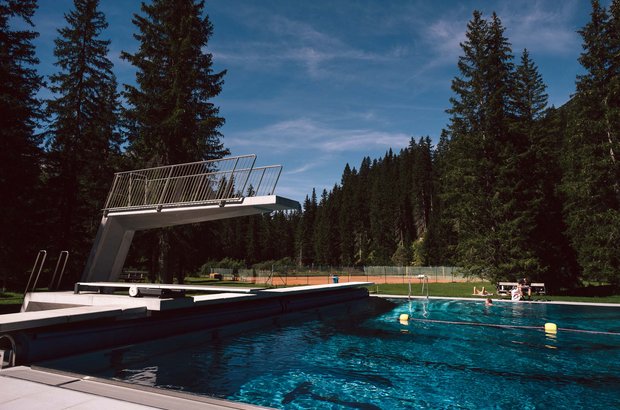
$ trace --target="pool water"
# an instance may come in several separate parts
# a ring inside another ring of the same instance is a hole
[[[620,308],[498,302],[487,308],[479,301],[427,300],[399,300],[387,301],[371,298],[372,309],[361,312],[314,316],[303,322],[277,326],[216,340],[196,334],[173,343],[147,343],[106,352],[96,364],[92,359],[67,360],[56,366],[67,370],[157,387],[172,389],[276,408],[289,409],[520,408],[620,408]],[[546,322],[556,323],[559,329],[557,334],[547,334],[542,329]],[[404,312],[412,319],[404,323],[398,320]]]

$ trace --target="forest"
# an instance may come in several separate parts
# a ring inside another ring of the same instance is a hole
[[[380,158],[361,157],[359,164],[343,164],[342,180],[329,190],[308,192],[300,212],[285,212],[141,232],[136,237],[125,266],[148,271],[151,279],[169,282],[200,270],[203,265],[215,262],[247,267],[276,264],[294,266],[370,266],[374,265],[457,266],[466,274],[494,281],[524,277],[548,283],[551,288],[578,286],[588,281],[620,285],[620,0],[613,0],[608,8],[593,0],[589,22],[579,30],[583,47],[579,60],[583,73],[575,78],[576,90],[570,101],[561,107],[549,107],[544,80],[527,50],[513,51],[500,17],[473,11],[451,86],[454,95],[445,105],[450,118],[438,137],[411,138],[409,146],[395,153],[391,148]],[[155,0],[142,4],[141,11],[132,18],[139,47],[134,53],[122,51],[121,58],[136,68],[135,84],[118,84],[109,55],[110,41],[101,37],[108,24],[97,0],[76,0],[55,40],[56,73],[46,78],[38,74],[34,41],[38,34],[32,20],[37,10],[37,0],[0,0],[0,223],[0,289],[23,289],[38,249],[47,249],[51,256],[65,249],[71,253],[66,281],[69,286],[80,277],[96,233],[113,172],[218,158],[230,155],[220,130],[225,121],[212,101],[223,89],[226,71],[215,72],[208,44],[214,29],[207,16],[204,0]],[[37,97],[43,88],[50,90],[50,100]]]

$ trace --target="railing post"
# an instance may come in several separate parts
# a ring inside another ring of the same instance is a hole
[[[172,165],[174,166],[170,166],[170,169],[164,185],[164,187],[160,196],[160,198],[157,204],[152,204],[156,206],[158,211],[160,211],[162,206],[163,201],[172,175],[173,169],[176,166]]]
[[[261,177],[259,180],[259,182],[255,190],[254,196],[258,195],[262,181],[266,172],[267,168],[263,168],[262,172]]]
[[[227,199],[231,197],[232,191],[234,187],[235,177],[234,175],[239,161],[239,157],[237,157],[235,161],[235,163],[232,170],[231,170],[229,182],[229,186],[224,195],[225,195],[223,199]]]
[[[267,193],[272,196],[275,191],[275,187],[276,187],[280,177],[282,171],[282,167],[280,166],[278,171],[276,179],[272,187],[272,188],[271,192]]]
[[[48,287],[49,290],[53,290],[54,288],[53,284],[57,274],[60,264],[64,256],[64,262],[61,269],[59,279],[58,277],[58,282],[55,288],[58,288],[61,282],[64,271],[65,270],[69,255],[69,252],[65,250],[60,253],[52,278]]]
[[[254,154],[253,158],[252,163],[249,167],[249,169],[245,180],[241,191],[241,196],[243,196],[247,185],[248,180],[249,180],[255,165],[256,160],[256,156]]]
[[[34,282],[33,289],[38,279],[44,264],[46,257],[47,253],[46,250],[40,250],[38,253],[32,270],[24,293],[24,297],[28,292],[32,278],[41,257],[42,257],[36,278]]]
[[[132,198],[133,180],[133,173],[132,171],[129,175],[129,179],[128,196],[128,206],[132,207]]]
[[[115,192],[119,175],[117,172],[114,177],[113,185],[108,196],[104,209],[108,209],[110,206],[110,202],[111,202]]]

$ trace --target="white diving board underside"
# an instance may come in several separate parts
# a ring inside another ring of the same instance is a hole
[[[113,218],[121,223],[125,229],[140,230],[180,225],[259,214],[288,210],[300,209],[300,204],[296,201],[275,195],[248,197],[236,202],[226,202],[201,205],[190,205],[173,207],[142,209],[111,211],[107,214],[107,218]]]

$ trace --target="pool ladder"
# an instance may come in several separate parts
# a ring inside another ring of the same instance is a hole
[[[40,250],[37,255],[27,284],[24,292],[24,296],[30,291],[35,289],[45,262],[47,255],[47,250]],[[54,290],[59,287],[66,267],[69,256],[69,252],[65,250],[66,251],[61,251],[57,261],[55,269],[48,287],[49,290]],[[55,285],[54,284],[57,275],[60,269],[60,274],[58,275],[58,279]],[[36,271],[36,276],[33,283],[32,279]],[[32,281],[32,287],[30,286]]]

